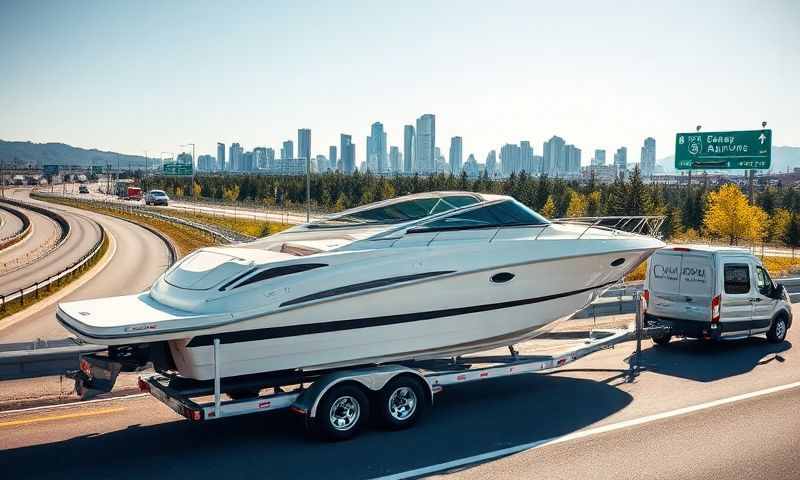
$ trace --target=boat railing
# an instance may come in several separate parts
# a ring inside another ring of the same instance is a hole
[[[585,227],[578,236],[577,239],[582,238],[591,228],[613,231],[623,231],[623,232],[660,238],[661,236],[661,228],[666,218],[665,216],[599,216],[595,217],[572,217],[552,219],[549,225],[542,229],[536,237],[537,240],[551,225],[577,225]]]

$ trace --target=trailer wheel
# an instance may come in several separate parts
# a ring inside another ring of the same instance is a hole
[[[390,381],[379,393],[380,409],[379,409],[381,424],[387,428],[394,430],[398,430],[410,427],[417,422],[427,406],[428,400],[424,387],[418,379],[408,376],[400,376]]]
[[[338,441],[350,439],[356,435],[369,417],[369,405],[367,396],[360,387],[350,384],[334,386],[321,399],[317,408],[316,417],[310,420],[310,425],[317,434],[329,440]]]
[[[651,336],[652,341],[658,345],[660,346],[664,346],[668,344],[670,342],[671,338],[671,334],[669,333],[662,333]]]
[[[779,315],[774,319],[770,328],[767,334],[767,338],[770,343],[780,343],[784,341],[787,331],[787,326],[786,317],[783,315]]]

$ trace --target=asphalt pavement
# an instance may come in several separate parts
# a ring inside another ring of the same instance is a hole
[[[0,415],[0,463],[9,477],[59,478],[79,468],[83,477],[138,478],[142,476],[208,478],[313,478],[342,479],[382,477],[401,478],[437,474],[468,478],[798,478],[797,449],[800,438],[797,405],[800,398],[800,355],[792,345],[800,340],[800,330],[795,325],[784,343],[775,346],[760,338],[717,344],[690,340],[674,341],[665,348],[646,343],[642,359],[645,369],[633,383],[625,383],[626,359],[634,349],[631,341],[597,353],[549,374],[524,375],[451,387],[436,396],[435,405],[415,428],[394,433],[371,428],[347,443],[322,443],[303,434],[302,421],[289,411],[191,423],[148,396]],[[740,396],[777,386],[785,389],[775,393],[736,399]]]
[[[25,198],[25,201],[30,201],[62,213],[65,217],[90,219],[101,224],[114,239],[114,248],[111,259],[102,271],[65,297],[59,302],[136,293],[148,289],[152,282],[169,266],[169,251],[161,239],[148,230],[127,221],[87,211]],[[0,323],[0,343],[31,341],[37,339],[55,339],[64,338],[70,335],[55,320],[56,303],[52,303],[45,308],[37,310],[22,321],[3,329]],[[29,190],[19,194],[26,197]]]

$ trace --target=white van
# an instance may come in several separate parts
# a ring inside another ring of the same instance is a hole
[[[784,287],[773,282],[759,259],[745,250],[735,248],[682,245],[669,246],[655,252],[649,260],[644,286],[645,312],[645,327],[656,327],[652,339],[659,345],[666,345],[673,335],[703,339],[737,339],[766,332],[769,342],[782,342],[792,321],[792,314],[790,298]]]

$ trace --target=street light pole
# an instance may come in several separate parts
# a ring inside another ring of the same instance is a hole
[[[306,193],[307,219],[307,223],[310,223],[310,158],[306,158]]]

